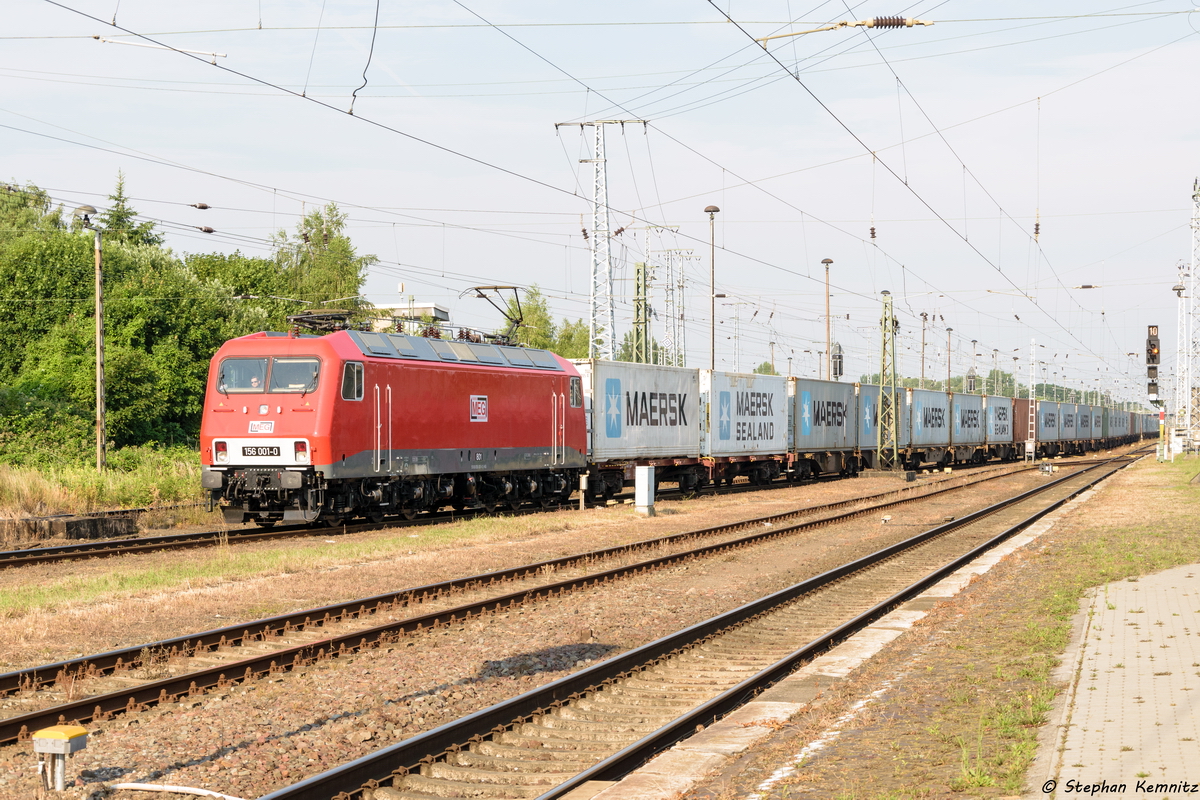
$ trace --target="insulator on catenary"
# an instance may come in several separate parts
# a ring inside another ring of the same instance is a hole
[[[870,238],[875,240],[876,236],[876,229],[873,225],[871,228],[870,226]]]
[[[206,233],[215,233],[215,229],[211,227],[207,226],[194,226],[199,230]]]
[[[1035,236],[1039,235],[1040,233],[1040,222],[1035,222],[1034,231]]]
[[[581,229],[583,238],[586,242],[589,238],[589,235],[587,230],[588,229],[585,228]]]
[[[886,28],[913,27],[915,20],[912,18],[907,18],[896,16],[891,16],[887,17],[877,17],[867,21],[867,27]]]
[[[192,207],[203,210],[211,208],[208,204],[204,203],[196,203],[192,205],[191,203]]]

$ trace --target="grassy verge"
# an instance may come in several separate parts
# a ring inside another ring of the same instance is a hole
[[[104,509],[151,506],[160,503],[196,502],[202,499],[199,481],[199,454],[188,448],[127,447],[110,453],[109,469],[100,473],[92,466],[67,465],[47,468],[19,467],[0,465],[0,517],[7,518],[62,513],[79,513]]]
[[[579,522],[560,514],[542,514],[517,517],[482,517],[412,530],[406,528],[392,534],[373,534],[368,538],[339,540],[332,532],[310,541],[289,540],[277,547],[221,546],[187,552],[185,559],[168,555],[151,566],[146,559],[108,561],[104,570],[0,588],[0,618],[13,618],[35,611],[51,611],[72,606],[182,588],[196,588],[263,577],[296,574],[348,563],[379,560],[483,537],[518,538],[571,528]]]
[[[1101,493],[1053,528],[1037,545],[1015,556],[976,583],[961,599],[929,616],[924,634],[901,638],[895,645],[909,658],[910,670],[893,689],[856,717],[833,743],[772,792],[769,797],[817,796],[853,800],[957,796],[998,797],[1019,794],[1036,753],[1038,733],[1061,687],[1050,679],[1070,636],[1072,621],[1087,588],[1175,566],[1200,562],[1200,487],[1188,484],[1200,469],[1200,461],[1179,459],[1175,464],[1142,463],[1105,487]],[[839,691],[845,705],[873,689],[902,656],[897,653]]]

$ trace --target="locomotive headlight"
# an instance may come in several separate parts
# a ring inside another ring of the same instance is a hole
[[[229,459],[227,444],[225,441],[215,441],[214,445],[215,461],[219,463],[227,463]]]
[[[303,441],[294,441],[294,460],[298,463],[309,463],[309,456],[307,442]]]

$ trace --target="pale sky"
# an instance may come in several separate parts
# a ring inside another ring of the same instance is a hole
[[[1085,390],[1103,385],[1127,400],[1144,400],[1143,346],[1148,323],[1162,326],[1165,377],[1175,360],[1177,264],[1191,259],[1191,193],[1200,168],[1196,75],[1200,57],[1200,12],[1180,0],[1124,3],[930,0],[902,5],[787,0],[635,3],[438,2],[378,3],[362,0],[165,3],[146,0],[11,0],[0,40],[0,151],[5,179],[39,184],[65,205],[103,205],[120,169],[137,210],[160,223],[175,251],[269,254],[271,230],[292,227],[301,211],[334,200],[350,215],[350,233],[360,252],[380,257],[367,282],[368,299],[378,304],[435,302],[450,308],[454,322],[492,330],[502,323],[489,304],[459,294],[475,284],[539,284],[558,317],[587,317],[592,184],[590,134],[554,123],[626,118],[648,123],[605,126],[608,185],[614,266],[618,338],[631,324],[634,262],[650,261],[661,285],[667,251],[683,251],[688,365],[708,366],[708,205],[717,205],[717,272],[719,368],[748,370],[774,354],[778,370],[812,377],[825,342],[823,258],[831,258],[833,337],[847,352],[846,378],[878,370],[880,290],[891,290],[900,317],[902,372],[920,373],[921,312],[927,313],[926,376],[945,378],[947,338],[954,375],[996,363],[1026,380],[1031,339],[1037,341],[1037,376]],[[936,23],[895,30],[844,28],[755,44],[759,37],[881,15],[904,15]],[[662,286],[654,286],[657,338],[664,336]],[[192,57],[153,44],[210,54]]]

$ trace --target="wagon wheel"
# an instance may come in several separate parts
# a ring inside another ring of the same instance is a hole
[[[403,517],[407,520],[413,520],[417,515],[418,511],[416,508],[407,506],[400,509]]]
[[[260,519],[262,518],[254,520],[256,525],[262,528],[271,528],[276,524],[278,520],[272,519]]]
[[[455,498],[457,499],[452,500],[450,504],[452,508],[456,511],[460,512],[464,510],[466,506],[465,501]]]
[[[522,501],[518,498],[514,498],[507,501],[506,505],[508,506],[508,509],[515,513],[519,511],[522,505]]]
[[[385,515],[383,511],[379,510],[374,510],[366,513],[366,518],[372,523],[377,524],[383,522]]]
[[[494,514],[498,506],[497,502],[493,500],[487,501],[481,501],[481,506],[484,511],[489,514]]]
[[[542,509],[547,509],[558,506],[559,500],[557,495],[544,495],[538,499],[539,504]]]

